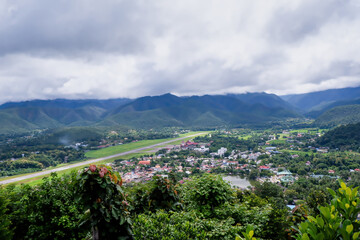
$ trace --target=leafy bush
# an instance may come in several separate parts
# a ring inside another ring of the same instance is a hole
[[[160,239],[167,240],[174,239],[178,240],[185,239],[183,240],[192,239],[234,239],[236,234],[240,232],[240,228],[238,226],[234,226],[234,220],[230,218],[224,220],[212,219],[203,219],[201,214],[195,211],[185,212],[167,212],[160,210],[155,213],[145,214],[141,214],[136,217],[134,221],[134,235],[136,239]]]
[[[180,198],[178,192],[178,187],[173,180],[159,176],[154,176],[152,180],[148,182],[143,184],[139,184],[129,188],[129,193],[131,201],[133,208],[133,212],[138,213],[142,213],[148,211],[155,211],[160,209],[167,210],[172,210],[181,209],[182,205],[180,202]]]
[[[13,239],[80,239],[86,236],[86,229],[79,228],[78,224],[83,216],[82,211],[82,204],[76,200],[74,193],[77,191],[76,178],[76,174],[74,173],[60,177],[54,172],[50,177],[44,178],[42,183],[36,187],[32,187],[25,185],[18,187],[10,186],[5,189],[9,202],[7,215],[8,214],[12,223],[11,227],[15,230]]]
[[[360,211],[360,200],[358,191],[358,187],[352,189],[346,186],[345,182],[340,182],[341,186],[337,192],[329,189],[329,191],[333,197],[331,204],[327,204],[324,206],[319,207],[320,214],[316,216],[308,216],[306,221],[300,223],[296,239],[303,240],[308,240],[312,239],[317,240],[335,239],[354,240],[359,238],[360,234],[360,225],[357,217]]]
[[[235,191],[231,187],[228,183],[223,180],[221,176],[215,175],[206,174],[202,176],[186,183],[183,187],[183,195],[185,202],[189,208],[193,208],[198,210],[203,213],[207,217],[212,216],[215,208],[228,201],[234,200],[236,195]]]

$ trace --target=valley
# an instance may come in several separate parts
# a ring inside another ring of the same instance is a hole
[[[309,94],[319,102],[310,104],[307,95],[279,97],[273,94],[257,93],[179,97],[171,94],[133,99],[91,100],[40,100],[17,103],[7,103],[0,107],[5,130],[0,135],[0,192],[6,202],[6,218],[12,221],[12,226],[21,229],[30,237],[37,235],[83,238],[90,232],[88,223],[79,228],[78,222],[85,217],[89,205],[93,212],[99,210],[99,226],[110,228],[117,226],[114,236],[127,235],[139,239],[167,234],[186,239],[233,239],[240,234],[247,237],[253,230],[260,239],[285,239],[297,233],[291,228],[305,222],[305,216],[318,216],[320,206],[327,206],[335,195],[339,184],[343,189],[360,185],[360,123],[356,89],[348,89],[346,98],[335,93],[333,98],[321,92]],[[67,218],[68,225],[64,228],[61,218]],[[22,239],[22,235],[13,232],[15,239]],[[57,221],[42,220],[48,217]]]

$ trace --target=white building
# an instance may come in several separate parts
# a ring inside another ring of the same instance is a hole
[[[197,151],[203,153],[210,150],[209,149],[209,148],[204,147],[206,146],[202,146],[199,148],[194,148],[194,151]]]
[[[219,156],[223,156],[227,151],[227,148],[221,147],[222,148],[218,149],[217,153]]]

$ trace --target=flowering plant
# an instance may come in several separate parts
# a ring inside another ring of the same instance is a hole
[[[118,173],[113,171],[110,167],[103,165],[90,165],[89,167],[82,170],[78,176],[79,184],[79,198],[81,198],[84,203],[87,214],[87,218],[84,224],[89,223],[91,224],[93,239],[108,239],[121,237],[131,239],[132,237],[131,224],[129,208],[129,204],[126,199],[126,196],[122,188],[122,180]]]

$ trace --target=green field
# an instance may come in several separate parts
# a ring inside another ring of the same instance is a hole
[[[271,144],[283,144],[287,143],[286,140],[272,140],[268,142]]]
[[[143,140],[126,144],[109,147],[97,150],[90,151],[85,154],[86,157],[90,159],[104,157],[124,152],[133,150],[139,148],[145,147],[151,145],[157,144],[162,142],[167,141],[174,139],[175,138],[170,138],[166,139],[162,139],[148,140]],[[202,133],[200,132],[189,132],[191,133],[184,134],[180,134],[179,138],[180,137],[183,137],[199,133]],[[205,135],[208,132],[204,132]],[[180,142],[183,141],[182,139]]]
[[[242,140],[247,140],[251,138],[253,136],[251,135],[245,135],[237,137]]]

